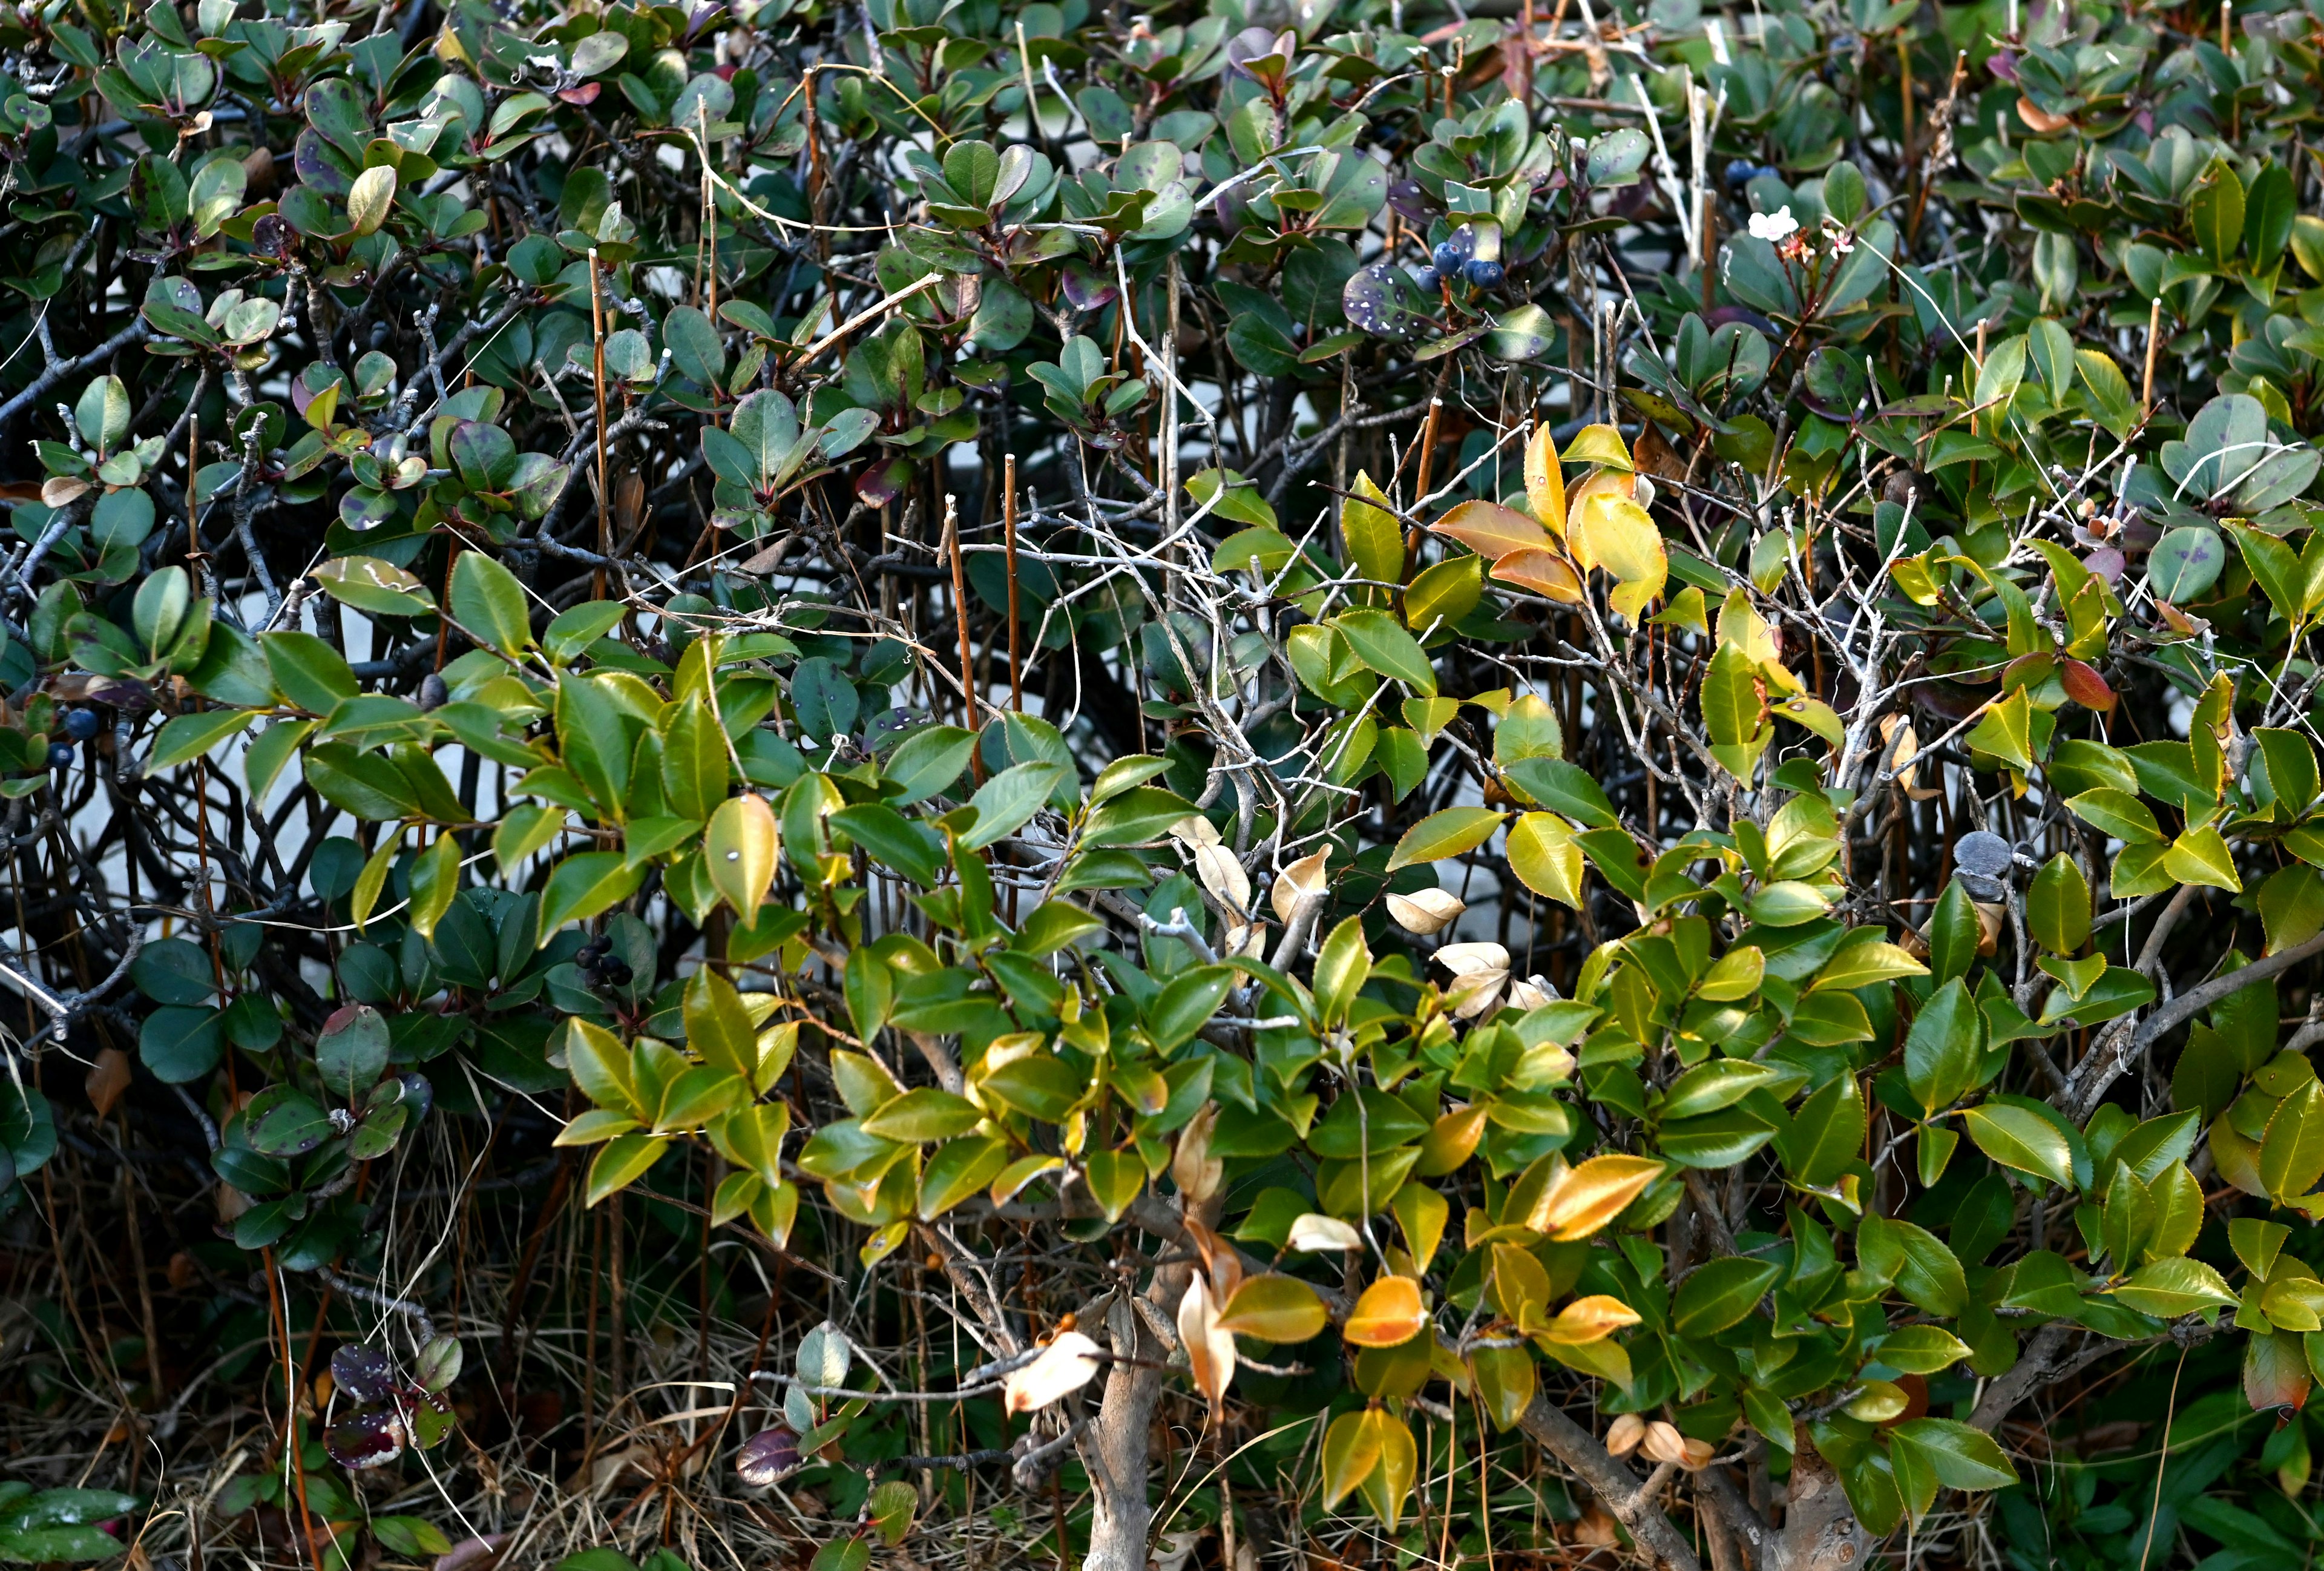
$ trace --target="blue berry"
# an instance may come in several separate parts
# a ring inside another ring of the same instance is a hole
[[[76,751],[69,743],[58,742],[51,744],[48,751],[48,763],[52,770],[69,767],[74,760]]]
[[[1442,278],[1438,269],[1434,266],[1425,266],[1416,273],[1416,281],[1422,291],[1430,293],[1434,293],[1441,288]]]
[[[64,717],[64,729],[74,740],[86,741],[96,737],[101,729],[101,721],[95,710],[86,707],[76,707],[68,711]]]
[[[1747,183],[1760,172],[1759,168],[1750,160],[1738,158],[1730,162],[1726,170],[1726,180],[1731,185],[1742,185]]]
[[[1475,288],[1485,290],[1499,288],[1505,281],[1506,272],[1502,263],[1480,258],[1472,258],[1466,263],[1464,271],[1468,282]]]
[[[1437,273],[1450,274],[1460,272],[1464,260],[1464,254],[1461,248],[1449,240],[1439,244],[1434,250],[1433,261]]]

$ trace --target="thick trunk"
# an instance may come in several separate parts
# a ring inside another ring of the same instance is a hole
[[[1876,1541],[1858,1521],[1838,1477],[1830,1465],[1810,1447],[1803,1446],[1795,1458],[1789,1483],[1784,1528],[1774,1539],[1769,1571],[1856,1571],[1866,1564]]]
[[[1111,1352],[1120,1360],[1109,1367],[1098,1414],[1084,1435],[1078,1451],[1092,1482],[1093,1516],[1084,1571],[1146,1571],[1152,1510],[1148,1495],[1149,1433],[1166,1374],[1161,1367],[1171,1351],[1129,1298],[1117,1296],[1106,1317]],[[1194,1267],[1190,1262],[1157,1266],[1144,1296],[1158,1313],[1152,1318],[1164,1326],[1174,1324],[1177,1306],[1188,1289]],[[1195,1215],[1205,1224],[1214,1220],[1215,1199]]]

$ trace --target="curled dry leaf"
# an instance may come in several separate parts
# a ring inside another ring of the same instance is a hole
[[[1216,846],[1222,843],[1218,830],[1207,818],[1199,814],[1190,814],[1171,826],[1167,832],[1170,836],[1179,840],[1190,847]]]
[[[1199,1273],[1194,1275],[1177,1309],[1176,1326],[1188,1357],[1191,1376],[1197,1389],[1213,1404],[1221,1400],[1232,1379],[1237,1358],[1233,1334],[1219,1326],[1219,1314],[1207,1280]]]
[[[85,1081],[85,1090],[99,1117],[108,1116],[131,1083],[131,1072],[128,1056],[119,1048],[106,1048],[100,1051]]]
[[[1683,1465],[1687,1456],[1687,1440],[1674,1425],[1663,1420],[1654,1420],[1647,1424],[1640,1448],[1648,1458],[1655,1462]]]
[[[1530,978],[1519,980],[1514,979],[1509,982],[1508,998],[1511,1006],[1529,1012],[1554,1001],[1556,995],[1545,979],[1537,975]]]
[[[1359,1250],[1362,1247],[1362,1236],[1355,1227],[1344,1221],[1310,1212],[1295,1219],[1288,1234],[1286,1247],[1296,1251],[1316,1252]]]
[[[1463,901],[1445,890],[1421,890],[1410,895],[1389,893],[1385,900],[1390,915],[1402,928],[1418,936],[1433,935],[1457,919],[1466,909]]]
[[[1233,852],[1222,844],[1213,843],[1196,846],[1193,855],[1198,877],[1208,892],[1239,916],[1249,914],[1251,894],[1250,878]]]
[[[479,1571],[496,1561],[511,1540],[512,1535],[504,1531],[463,1539],[433,1561],[432,1571]]]
[[[2015,106],[2017,116],[2026,127],[2039,134],[2050,134],[2064,129],[2073,124],[2070,116],[2053,114],[2040,107],[2030,97],[2021,96]]]
[[[1324,870],[1333,847],[1327,844],[1322,849],[1283,868],[1277,875],[1270,892],[1270,903],[1277,918],[1288,924],[1302,901],[1320,897],[1328,887]]]
[[[778,1426],[752,1436],[738,1451],[735,1464],[738,1475],[747,1485],[761,1486],[770,1485],[799,1465],[800,1457],[797,1435],[787,1427]]]
[[[1217,1193],[1223,1181],[1223,1162],[1210,1155],[1210,1144],[1218,1113],[1216,1103],[1205,1103],[1179,1135],[1171,1165],[1172,1178],[1190,1206],[1203,1203]]]
[[[1102,1368],[1102,1352],[1090,1337],[1077,1331],[1066,1331],[1058,1335],[1032,1363],[1007,1376],[1004,1381],[1004,1407],[1012,1415],[1045,1407],[1086,1384]]]
[[[1637,1448],[1646,1436],[1646,1421],[1637,1413],[1624,1413],[1617,1417],[1609,1427],[1605,1439],[1606,1449],[1616,1457],[1626,1457]]]

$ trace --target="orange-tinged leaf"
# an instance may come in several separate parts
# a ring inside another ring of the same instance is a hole
[[[1578,1298],[1563,1308],[1544,1334],[1551,1341],[1568,1345],[1583,1345],[1600,1341],[1614,1332],[1640,1322],[1640,1316],[1619,1299],[1608,1295],[1594,1295]]]
[[[1374,1282],[1360,1295],[1343,1328],[1347,1342],[1364,1347],[1391,1347],[1402,1345],[1419,1332],[1427,1320],[1417,1283],[1407,1277],[1386,1276]]]
[[[1588,1238],[1604,1227],[1664,1172],[1666,1165],[1659,1160],[1616,1153],[1592,1157],[1569,1171],[1543,1193],[1527,1219],[1528,1225],[1559,1242],[1573,1242]]]
[[[1537,429],[1526,448],[1524,474],[1526,494],[1536,519],[1554,533],[1563,536],[1567,507],[1560,460],[1551,428],[1545,424]]]
[[[1414,1170],[1420,1177],[1438,1177],[1457,1170],[1475,1151],[1484,1132],[1488,1110],[1480,1105],[1454,1110],[1440,1116],[1422,1142],[1422,1154]]]
[[[1552,544],[1550,535],[1542,524],[1509,508],[1480,499],[1458,504],[1431,527],[1432,531],[1466,544],[1480,555],[1497,560],[1518,550],[1547,549]]]
[[[2059,670],[2061,683],[2069,698],[2084,707],[2101,712],[2111,712],[2116,702],[2116,696],[2098,671],[2081,661],[2067,658],[2061,661]]]
[[[1500,558],[1490,571],[1494,579],[1526,587],[1560,603],[1580,604],[1584,597],[1580,577],[1573,565],[1556,550],[1545,548],[1521,550]]]

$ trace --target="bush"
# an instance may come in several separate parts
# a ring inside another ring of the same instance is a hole
[[[8,553],[0,565],[0,762],[18,995],[0,1102],[0,1214],[11,1244],[11,1448],[74,1462],[69,1491],[0,1484],[0,1560],[103,1557],[107,1520],[152,1508],[137,1554],[226,1537],[274,1563],[567,1558],[572,1571],[777,1555],[862,1571],[875,1544],[1127,1571],[1276,1556],[1552,1557],[1617,1544],[1654,1565],[1837,1571],[1894,1547],[1980,1565],[2285,1564],[2313,1552],[2304,1398],[2324,1365],[2324,1093],[2310,1065],[2324,914],[2317,722],[2324,236],[2306,133],[2324,78],[2309,10],[1883,5],[1440,7],[1417,0],[1094,10],[1086,1],[360,8],[51,3],[0,12]]]

